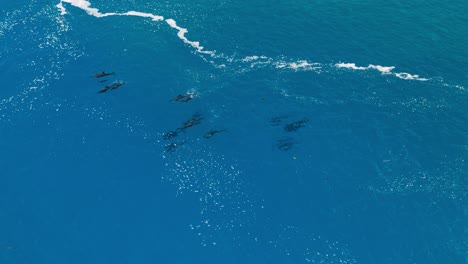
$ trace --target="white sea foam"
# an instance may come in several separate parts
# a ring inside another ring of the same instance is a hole
[[[238,60],[239,62],[250,63],[250,68],[254,68],[263,67],[267,65],[272,65],[277,69],[291,69],[296,71],[301,70],[316,71],[322,68],[320,63],[311,63],[305,60],[299,60],[295,62],[288,62],[281,60],[274,60],[271,58],[264,56],[248,56],[242,59]],[[136,11],[130,11],[123,13],[102,13],[96,8],[91,8],[91,3],[87,0],[62,0],[56,6],[60,11],[62,16],[68,13],[62,3],[67,3],[79,8],[91,15],[100,18],[100,17],[115,16],[135,16],[139,17],[150,18],[154,21],[163,21],[165,17],[148,13]],[[363,71],[368,70],[377,70],[383,75],[392,75],[398,78],[405,80],[428,81],[430,79],[421,77],[419,75],[402,72],[392,72],[396,68],[393,66],[385,66],[370,64],[367,66],[358,66],[354,63],[340,63],[335,64],[335,68],[344,68]],[[186,44],[191,46],[199,53],[209,55],[212,57],[223,58],[227,60],[227,62],[232,62],[230,59],[216,54],[216,52],[212,50],[205,50],[203,46],[197,41],[189,40],[186,36],[188,29],[178,26],[176,21],[170,18],[164,21],[172,28],[177,30],[177,36]],[[219,65],[211,61],[209,61],[219,68],[224,68],[226,64],[222,63]]]
[[[393,69],[396,67],[392,66],[387,66],[375,65],[371,64],[366,67],[362,66],[358,66],[354,63],[338,63],[334,65],[338,68],[345,68],[355,70],[366,70],[373,69],[377,70],[383,74],[391,74]]]
[[[135,16],[139,17],[150,18],[154,21],[163,21],[165,17],[161,16],[137,11],[130,11],[123,13],[113,13],[115,12],[107,13],[102,13],[96,8],[92,8],[90,2],[86,0],[62,0],[56,6],[61,12],[62,16],[63,15],[67,14],[65,7],[63,6],[63,2],[70,4],[81,9],[85,11],[90,15],[100,18],[110,16]],[[172,28],[177,29],[177,36],[185,43],[195,48],[197,52],[203,54],[207,54],[213,56],[215,55],[215,51],[210,51],[204,50],[204,47],[200,45],[199,41],[192,41],[188,39],[185,35],[188,31],[188,29],[178,26],[174,19],[165,19],[166,23]]]
[[[412,74],[404,72],[392,72],[395,68],[395,66],[385,66],[370,64],[366,67],[362,66],[358,66],[354,63],[337,63],[334,67],[341,68],[347,68],[347,69],[364,71],[367,70],[375,70],[379,71],[383,75],[392,75],[398,78],[406,80],[427,81],[431,79],[420,77],[420,76],[416,74]]]
[[[61,11],[61,15],[63,15],[67,14],[66,9],[64,7],[62,2],[59,3],[55,6]]]
[[[359,67],[355,65],[357,64],[353,63],[337,63],[335,66],[339,68],[346,68],[356,70],[365,70],[369,68],[366,67]]]
[[[205,52],[204,47],[201,46],[199,42],[195,41],[191,41],[185,37],[185,34],[189,31],[185,28],[179,27],[174,19],[166,19],[166,23],[171,27],[177,30],[178,32],[177,34],[180,39],[185,43],[191,46],[196,49],[199,53],[208,54],[214,56],[216,52],[212,51],[206,51]]]
[[[279,70],[307,71],[317,71],[322,68],[322,64],[315,62],[308,62],[307,60],[287,61],[283,57],[276,59],[270,57],[264,56],[251,55],[253,56],[248,56],[241,59],[237,60],[237,62],[247,63],[250,64],[250,68],[257,69],[269,66]]]
[[[128,11],[128,12],[121,14],[118,15],[128,16],[132,16],[145,17],[152,18],[153,21],[160,21],[164,20],[164,17],[155,15],[149,13],[145,13],[136,11]]]
[[[249,62],[254,61],[259,59],[259,56],[248,56],[240,60],[243,62]]]
[[[399,78],[407,80],[414,80],[423,81],[427,81],[430,79],[419,77],[419,75],[414,75],[407,73],[403,72],[401,73],[395,73],[395,75]]]
[[[255,55],[253,56],[248,56],[240,60],[240,61],[245,62],[249,62],[256,61],[261,59],[262,60],[267,60],[271,59],[267,57],[262,55],[263,56],[259,56]]]
[[[279,69],[284,69],[301,70],[316,70],[321,68],[320,65],[322,64],[318,63],[311,63],[305,60],[297,60],[299,61],[292,62],[278,61],[274,63],[274,66]]]
[[[374,69],[377,70],[383,74],[392,74],[392,70],[396,67],[392,66],[387,66],[375,65],[371,64],[367,67],[370,69]]]
[[[130,11],[123,13],[117,13],[113,12],[109,13],[102,13],[96,8],[92,8],[90,2],[86,0],[61,0],[61,2],[55,6],[60,10],[62,15],[68,14],[67,13],[65,8],[63,5],[64,2],[72,5],[73,6],[77,7],[85,11],[90,15],[97,17],[118,16],[134,16],[152,18],[153,21],[160,21],[164,20],[164,17],[151,14],[152,13],[147,13],[135,11]]]
[[[99,9],[95,8],[90,8],[91,4],[89,1],[85,0],[61,0],[59,4],[57,6],[61,11],[62,14],[66,14],[66,10],[63,5],[63,2],[68,3],[85,11],[90,15],[97,17],[102,17],[107,16],[114,13],[107,14],[103,14],[99,12]]]

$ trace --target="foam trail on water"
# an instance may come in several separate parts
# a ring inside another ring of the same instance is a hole
[[[161,16],[154,15],[149,13],[145,13],[136,11],[128,11],[128,12],[120,14],[116,14],[116,15],[129,16],[134,16],[145,17],[152,18],[153,21],[162,21],[164,18]]]
[[[56,6],[60,11],[62,15],[68,14],[63,4],[66,3],[79,8],[91,15],[98,18],[110,16],[135,16],[139,17],[150,18],[154,21],[165,21],[170,27],[176,30],[178,38],[188,45],[195,49],[197,53],[211,56],[220,59],[226,60],[225,63],[217,64],[211,61],[217,68],[224,68],[228,64],[234,62],[249,63],[251,68],[261,68],[270,65],[279,70],[310,71],[320,72],[322,64],[318,63],[311,63],[304,60],[299,60],[295,62],[287,62],[283,60],[276,60],[272,58],[264,56],[249,56],[239,60],[235,60],[216,53],[214,50],[205,50],[198,41],[190,40],[185,36],[189,29],[178,26],[176,21],[170,18],[166,19],[162,16],[154,15],[154,14],[135,11],[130,11],[123,13],[102,13],[96,8],[91,8],[91,3],[87,0],[61,0]],[[395,66],[385,66],[370,64],[367,66],[358,66],[354,63],[340,63],[332,65],[336,68],[344,68],[363,71],[370,70],[377,70],[383,75],[388,75],[396,77],[403,80],[427,81],[431,78],[423,78],[416,74],[412,74],[404,72],[394,72]],[[454,86],[460,89],[465,89],[461,86]]]
[[[408,73],[402,72],[400,73],[395,73],[395,76],[401,79],[410,80],[427,81],[430,79],[419,77],[419,75],[413,75]]]
[[[383,74],[392,74],[392,70],[396,67],[392,66],[383,66],[370,64],[368,67],[369,69],[373,69],[377,70]]]
[[[358,66],[357,67],[355,63],[337,63],[335,66],[339,68],[346,68],[356,70],[365,70],[369,69],[366,67],[362,67]]]
[[[316,70],[321,68],[320,63],[311,63],[305,60],[298,60],[300,61],[292,62],[278,61],[274,63],[275,68],[279,69],[283,69],[302,70]]]
[[[179,27],[174,19],[166,19],[167,24],[171,27],[177,30],[178,30],[178,36],[184,43],[188,44],[197,50],[199,53],[212,55],[212,56],[216,55],[214,51],[206,51],[205,52],[204,47],[201,46],[199,42],[195,41],[191,41],[186,38],[185,35],[188,31],[186,28]]]
[[[372,69],[378,71],[382,73],[382,75],[392,75],[398,78],[406,80],[428,81],[429,79],[421,77],[418,75],[413,75],[408,73],[402,72],[394,72],[392,71],[396,68],[393,66],[387,66],[375,65],[371,64],[366,67],[364,66],[358,66],[354,63],[337,63],[334,67],[341,68],[345,68],[355,70],[359,70],[363,71]]]
[[[61,11],[62,14],[67,14],[66,10],[63,5],[63,2],[68,3],[85,11],[90,15],[97,17],[103,17],[107,15],[105,14],[100,13],[98,9],[96,8],[90,8],[91,4],[89,1],[83,0],[61,0],[59,4],[57,6]]]
[[[115,12],[107,13],[102,13],[96,8],[92,8],[90,2],[86,0],[62,0],[56,6],[61,12],[62,16],[63,15],[67,14],[65,7],[63,5],[64,2],[70,4],[83,10],[87,12],[88,14],[98,18],[110,16],[135,16],[139,17],[150,18],[154,21],[163,21],[165,17],[156,15],[150,13],[146,13],[137,11],[130,11],[123,13],[113,13]],[[188,31],[188,29],[178,26],[174,19],[165,19],[166,23],[172,28],[178,30],[177,36],[185,43],[195,48],[197,52],[203,54],[207,54],[212,56],[216,55],[214,51],[205,51],[203,45],[202,47],[198,41],[192,41],[188,39],[185,35]]]
[[[90,15],[100,18],[100,17],[115,16],[132,16],[145,17],[152,18],[153,21],[160,21],[164,20],[164,17],[151,14],[152,13],[147,13],[135,11],[130,11],[123,13],[113,13],[115,12],[107,13],[102,13],[96,8],[92,8],[90,2],[86,0],[61,0],[59,4],[55,5],[60,10],[62,15],[68,14],[67,13],[65,8],[63,5],[64,2],[72,5],[73,6],[77,7],[85,11]]]

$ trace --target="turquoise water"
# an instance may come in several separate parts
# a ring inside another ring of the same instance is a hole
[[[446,5],[435,1],[272,1],[188,1],[160,2],[128,1],[96,2],[66,0],[62,2],[22,1],[0,4],[0,76],[3,81],[0,99],[0,263],[465,263],[467,259],[466,221],[468,134],[467,3],[455,0]],[[176,130],[197,113],[202,117],[201,123],[179,131],[176,137],[164,140],[165,133]],[[126,83],[118,89],[96,93],[117,79]],[[169,100],[184,93],[197,95],[187,103]],[[107,79],[90,77],[101,71],[116,72]],[[203,136],[211,130],[225,130],[208,139]],[[173,142],[178,146],[172,151],[165,151]],[[295,123],[297,131],[287,131]]]

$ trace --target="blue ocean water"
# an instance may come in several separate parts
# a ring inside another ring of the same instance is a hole
[[[0,3],[0,76],[3,81],[0,99],[0,263],[464,263],[468,261],[467,222],[468,94],[467,3],[457,0],[444,4],[434,1],[197,1],[101,1],[71,0],[53,1],[23,0]],[[201,124],[180,131],[177,136],[165,141],[164,134],[178,128],[197,113],[202,116]],[[118,79],[126,85],[99,95],[100,89]],[[186,92],[197,96],[186,103],[169,100]],[[101,71],[116,72],[112,77],[96,79],[90,76]],[[286,131],[288,126],[302,120],[304,124],[295,131]],[[207,139],[202,136],[210,130],[226,130]],[[173,142],[179,145],[173,152],[164,149]]]

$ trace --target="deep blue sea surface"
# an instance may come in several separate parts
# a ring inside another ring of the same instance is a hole
[[[167,263],[392,263],[453,264],[468,263],[468,25],[466,0],[439,1],[297,0],[269,1],[202,0],[198,1],[90,0],[22,0],[0,2],[0,264]],[[118,81],[124,85],[101,94],[97,91]],[[116,74],[100,78],[91,76],[103,71]],[[186,98],[170,101],[179,94]]]

